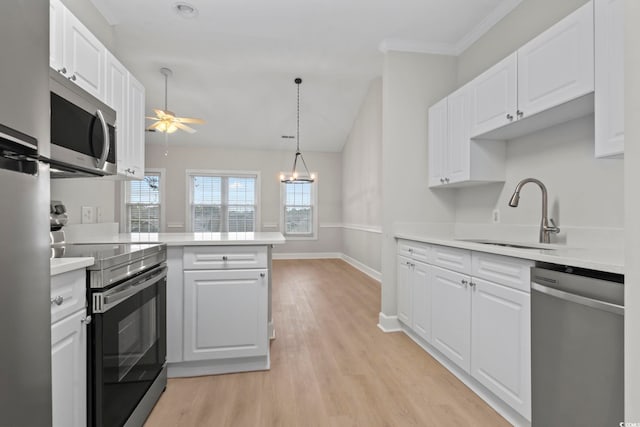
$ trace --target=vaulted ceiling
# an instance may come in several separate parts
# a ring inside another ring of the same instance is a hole
[[[283,139],[282,135],[296,135],[296,77],[302,77],[300,141],[302,150],[341,151],[371,81],[382,74],[383,49],[459,54],[522,0],[188,0],[197,10],[197,16],[189,19],[181,16],[175,10],[176,0],[91,0],[114,28],[117,54],[146,88],[147,112],[151,114],[153,108],[164,108],[164,78],[159,71],[162,66],[172,69],[174,74],[169,80],[169,108],[178,115],[203,118],[207,124],[194,126],[199,131],[191,136],[180,132],[169,136],[170,143],[209,145],[221,147],[265,149],[294,149],[295,139]],[[149,142],[164,142],[164,134],[146,134]]]

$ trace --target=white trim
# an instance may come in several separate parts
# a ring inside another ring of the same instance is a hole
[[[210,375],[265,370],[270,369],[270,353],[265,356],[261,356],[240,358],[194,361],[187,361],[167,364],[169,378]]]
[[[379,45],[379,50],[385,54],[391,51],[415,53],[435,54],[455,56],[456,54],[456,45],[454,44],[445,43],[425,42],[413,40],[399,39],[384,39]]]
[[[278,229],[278,223],[263,223],[262,226],[263,229]]]
[[[229,170],[205,169],[185,169],[185,175],[186,195],[187,197],[185,209],[186,209],[185,222],[185,231],[192,232],[191,215],[191,205],[193,196],[190,177],[193,175],[198,176],[214,176],[237,177],[255,177],[256,181],[255,188],[255,204],[256,208],[255,217],[254,231],[258,231],[261,223],[261,171]]]
[[[318,226],[321,228],[343,228],[343,224],[339,223],[322,223]]]
[[[402,327],[396,315],[390,316],[384,314],[380,311],[379,316],[378,328],[385,332],[385,333],[396,332],[402,331]]]
[[[327,253],[316,252],[282,253],[272,252],[272,259],[277,260],[284,260],[307,259],[342,259],[342,254],[338,252],[325,252]]]
[[[353,267],[370,277],[378,282],[381,282],[381,272],[379,272],[359,261],[345,254],[342,254],[342,259]]]
[[[359,224],[342,224],[342,228],[347,229],[360,231],[378,234],[382,234],[382,227],[380,226],[363,225]]]
[[[477,25],[473,28],[459,40],[454,44],[454,55],[458,56],[477,41],[501,20],[518,6],[523,0],[503,0],[496,8]]]
[[[468,373],[463,370],[441,353],[437,349],[417,335],[408,326],[399,323],[402,331],[426,352],[435,359],[455,376],[511,424],[515,426],[530,427],[531,423],[520,414],[492,393]]]

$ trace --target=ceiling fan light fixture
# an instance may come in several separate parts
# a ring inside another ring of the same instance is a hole
[[[199,13],[197,8],[192,5],[188,3],[183,2],[179,2],[174,5],[174,9],[177,14],[182,17],[186,19],[193,19],[197,17]]]
[[[283,174],[280,175],[280,181],[287,184],[296,183],[312,183],[315,179],[315,175],[310,173],[300,149],[299,139],[300,129],[300,84],[302,83],[302,79],[298,77],[294,81],[297,86],[297,127],[296,138],[297,146],[291,173],[288,178]],[[298,159],[300,159],[302,167],[299,167]]]

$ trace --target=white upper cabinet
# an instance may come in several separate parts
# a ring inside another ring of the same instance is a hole
[[[116,111],[116,133],[117,147],[116,151],[117,159],[117,170],[119,175],[126,175],[126,165],[128,156],[128,142],[129,136],[128,125],[129,99],[129,73],[125,67],[108,51],[106,65],[106,104]]]
[[[65,9],[60,0],[51,0],[49,16],[50,20],[50,60],[49,58],[50,67],[61,73],[66,75],[66,71],[64,68],[63,52],[64,46],[63,38],[64,40],[63,22]]]
[[[136,179],[143,179],[144,175],[145,149],[145,87],[131,75],[129,77],[129,108],[128,121],[129,139],[128,143],[130,148],[127,161],[129,170],[126,171],[128,175]]]
[[[429,110],[429,139],[428,143],[429,167],[429,186],[434,187],[455,185],[460,186],[473,184],[481,182],[495,182],[504,180],[505,144],[500,141],[473,141],[470,137],[471,115],[471,96],[470,86],[466,85],[433,106]]]
[[[589,2],[516,51],[518,58],[518,109],[517,113],[518,117],[530,116],[586,94],[594,91],[594,34],[593,3]]]
[[[621,156],[624,152],[624,0],[595,0],[595,143],[595,157],[602,157]]]
[[[64,23],[64,48],[63,52],[64,66],[67,70],[67,74],[68,78],[97,98],[104,101],[105,97],[105,74],[106,48],[72,13],[65,9]]]
[[[517,68],[517,53],[509,56],[473,80],[470,85],[471,99],[471,137],[476,136],[511,123],[516,118],[517,104],[517,86],[516,82]]]
[[[593,1],[586,4],[520,48],[515,52],[470,82],[472,100],[471,137],[478,139],[507,140],[583,116],[593,111],[594,73],[594,20]]]

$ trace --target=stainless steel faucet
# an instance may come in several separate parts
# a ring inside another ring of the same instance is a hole
[[[560,229],[556,225],[552,218],[548,218],[548,201],[547,190],[544,184],[539,180],[532,178],[525,178],[518,183],[512,196],[509,202],[509,207],[517,207],[519,203],[521,188],[526,184],[531,182],[536,184],[540,187],[542,194],[542,216],[539,234],[539,243],[550,243],[550,233],[559,233]],[[548,226],[550,222],[552,226]]]

